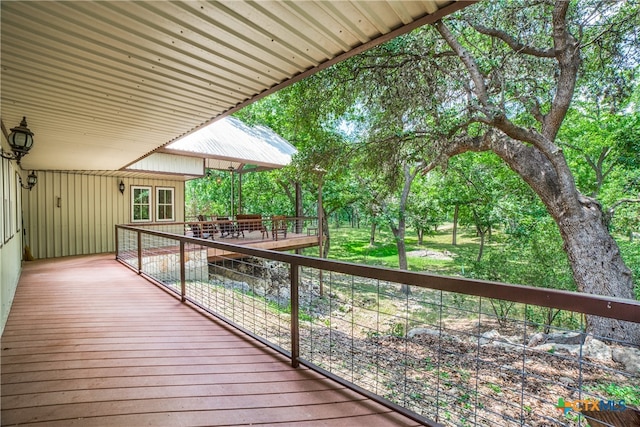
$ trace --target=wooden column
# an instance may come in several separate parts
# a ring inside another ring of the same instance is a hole
[[[234,214],[234,170],[232,166],[229,166],[230,176],[230,209],[229,218],[233,220]]]
[[[237,214],[244,214],[243,210],[242,193],[242,173],[238,173],[238,203]]]

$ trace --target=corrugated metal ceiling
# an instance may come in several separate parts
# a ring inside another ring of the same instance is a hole
[[[259,97],[345,57],[460,8],[464,3],[439,0],[409,1],[379,1],[7,1],[1,1],[1,94],[2,120],[7,128],[15,127],[24,115],[35,136],[35,147],[23,160],[24,168],[42,170],[117,170],[178,137]]]

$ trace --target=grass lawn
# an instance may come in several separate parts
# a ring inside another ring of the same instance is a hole
[[[458,245],[451,245],[452,235],[452,228],[451,224],[439,227],[438,232],[425,236],[423,245],[418,245],[418,237],[412,230],[408,230],[405,240],[407,249],[409,270],[416,271],[422,271],[448,275],[460,275],[465,267],[477,258],[480,240],[471,229],[458,228]],[[377,230],[376,235],[376,244],[369,245],[370,231],[369,227],[356,228],[346,227],[336,228],[332,227],[330,231],[331,237],[331,249],[328,258],[363,264],[382,266],[394,268],[398,267],[397,247],[392,233],[387,229]],[[429,250],[446,256],[411,256],[412,251]],[[310,255],[317,255],[317,249],[308,249]],[[490,241],[485,247],[496,244]],[[494,241],[500,237],[494,234]]]
[[[452,224],[449,223],[439,227],[437,232],[425,236],[423,245],[418,245],[417,236],[412,229],[407,230],[405,238],[409,270],[452,276],[469,276],[477,258],[480,242],[473,228],[458,227],[458,245],[451,245],[452,235]],[[356,263],[394,268],[398,267],[397,247],[392,233],[385,227],[376,231],[375,245],[369,245],[370,227],[353,228],[346,226],[338,228],[332,225],[330,229],[331,243],[329,258]],[[636,296],[640,300],[640,241],[629,241],[626,237],[616,236],[625,263],[633,272]],[[494,231],[491,239],[485,242],[485,255],[494,250],[504,249],[503,243],[507,238],[500,229]],[[514,276],[510,277],[512,283],[527,283],[519,279],[516,266],[514,264]],[[317,248],[304,249],[304,254],[311,256],[318,256]],[[516,262],[522,270],[522,264],[531,264],[525,259]],[[429,251],[428,256],[421,254],[412,254],[413,251]]]

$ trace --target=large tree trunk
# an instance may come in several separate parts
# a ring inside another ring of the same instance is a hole
[[[592,201],[585,203],[582,210],[576,214],[563,216],[558,221],[560,231],[575,280],[583,292],[631,299],[635,299],[633,293],[632,273],[622,260],[618,246],[609,233],[604,223],[602,212],[599,205]],[[605,338],[618,339],[633,343],[640,344],[640,330],[638,324],[593,316],[587,316],[587,330]]]
[[[398,257],[399,269],[404,270],[408,270],[408,263],[406,251],[405,234],[405,221],[401,218],[397,227],[392,223],[394,222],[390,222],[390,227],[394,236],[398,253]],[[408,295],[410,294],[410,288],[407,284],[402,284],[400,289],[403,294]]]
[[[408,270],[408,263],[406,249],[406,245],[404,237],[404,223],[400,229],[396,228],[392,228],[393,232],[396,242],[398,254],[399,269],[404,270]],[[403,294],[408,295],[411,293],[409,285],[402,284],[400,289]]]
[[[623,261],[617,244],[607,229],[601,207],[597,201],[581,194],[577,189],[570,170],[560,149],[547,154],[535,146],[522,144],[520,141],[524,139],[517,129],[507,123],[504,130],[507,135],[490,130],[481,138],[473,138],[455,142],[449,147],[445,155],[449,157],[468,151],[481,151],[490,150],[495,153],[535,191],[558,226],[573,274],[574,279],[580,292],[630,299],[634,299],[632,273]],[[587,331],[600,337],[632,343],[640,343],[640,324],[588,316]],[[543,146],[548,143],[542,135],[527,131],[530,138],[539,140],[537,146]]]
[[[402,270],[407,270],[408,266],[406,250],[405,236],[406,232],[406,219],[405,215],[407,202],[413,180],[418,172],[417,167],[412,173],[408,164],[403,164],[404,183],[399,205],[399,218],[397,227],[391,222],[391,228],[395,238],[398,251],[399,268]],[[401,287],[402,294],[410,295],[410,286],[403,284]]]
[[[330,234],[330,229],[328,221],[326,220],[327,216],[326,209],[325,211],[323,206],[322,209],[324,221],[323,219],[322,223],[322,230],[320,230],[321,235],[324,239],[322,247],[322,253],[320,254],[322,258],[328,258],[328,253],[329,255],[331,241]]]
[[[369,245],[372,246],[375,244],[376,225],[376,221],[372,221],[370,231],[370,240]]]
[[[491,227],[484,228],[483,230],[480,220],[479,216],[474,208],[472,208],[474,219],[476,223],[476,228],[477,234],[480,238],[480,244],[476,262],[480,262],[482,258],[485,244],[486,236]]]
[[[478,228],[478,231],[480,239],[480,243],[477,257],[476,262],[480,262],[482,258],[484,250],[485,238],[486,232],[484,231],[480,228]]]
[[[623,261],[617,244],[606,226],[600,204],[594,199],[584,196],[577,190],[570,171],[563,157],[553,162],[537,148],[523,145],[511,139],[502,137],[497,139],[491,138],[490,146],[506,163],[526,181],[541,199],[558,226],[578,290],[582,292],[621,298],[634,299],[632,273]],[[640,344],[640,324],[619,321],[611,319],[587,316],[587,331],[600,337]]]
[[[408,270],[405,239],[406,231],[406,210],[407,202],[413,180],[418,172],[416,168],[412,173],[408,164],[403,164],[404,183],[399,204],[399,215],[398,226],[396,229],[392,224],[392,229],[396,242],[398,250],[399,268],[403,270]]]
[[[408,268],[408,264],[406,250],[406,245],[404,240],[403,238],[401,239],[397,239],[398,256],[399,264],[399,268],[403,270],[407,270]]]
[[[453,224],[452,241],[452,245],[455,246],[457,245],[457,236],[458,224],[459,210],[459,206],[460,205],[456,204],[454,209]]]
[[[404,237],[404,231],[394,227],[392,229],[396,242],[398,253],[398,257],[399,269],[404,270],[408,270],[408,264],[406,250],[406,245]]]

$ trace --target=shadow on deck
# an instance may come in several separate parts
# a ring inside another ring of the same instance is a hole
[[[253,248],[280,251],[285,251],[318,246],[318,235],[309,235],[302,233],[288,233],[286,238],[280,238],[278,241],[271,238],[262,238],[259,231],[253,231],[237,238],[222,238],[216,237],[215,241],[241,245]],[[230,258],[239,257],[243,255],[220,249],[208,248],[208,262],[214,262]]]
[[[283,356],[186,304],[140,277],[114,260],[111,254],[71,257],[25,263],[8,320],[2,336],[1,379],[1,425],[24,425],[45,423],[49,426],[122,426],[148,425],[159,426],[195,425],[393,426],[419,425],[307,368],[292,368]]]

